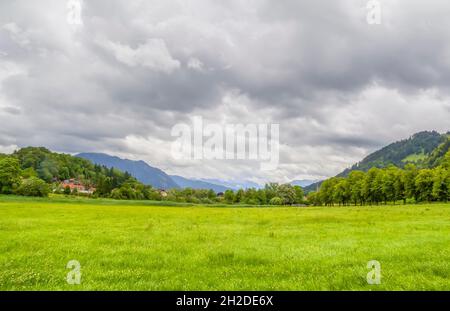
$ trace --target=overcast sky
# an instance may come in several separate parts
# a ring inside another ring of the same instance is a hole
[[[0,0],[0,152],[9,152],[24,145],[43,146],[59,152],[103,152],[133,159],[141,159],[170,173],[188,177],[285,181],[296,179],[313,179],[333,176],[378,148],[422,130],[450,131],[450,2],[446,0],[379,0],[382,6],[381,25],[367,24],[367,0],[313,1],[206,0],[200,1],[135,1],[89,0],[82,3],[82,25],[68,24],[66,0],[14,1]],[[172,126],[180,122],[188,122],[191,116],[203,116],[206,122],[231,123],[280,123],[280,165],[276,171],[261,171],[257,161],[175,160],[170,155]]]

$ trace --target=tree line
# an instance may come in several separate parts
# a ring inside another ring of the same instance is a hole
[[[308,195],[308,200],[311,204],[318,205],[365,205],[382,204],[402,202],[430,202],[434,201],[447,202],[450,200],[450,151],[448,151],[442,159],[441,164],[433,168],[427,168],[419,169],[413,164],[407,164],[404,169],[399,168],[392,165],[382,169],[378,168],[372,168],[365,172],[356,170],[351,172],[347,177],[335,177],[324,181],[321,185],[319,190]]]
[[[0,155],[0,194],[13,194],[29,196],[47,196],[51,192],[68,195],[86,195],[64,186],[61,181],[69,179],[75,179],[85,186],[90,187],[95,187],[95,193],[87,195],[94,198],[99,197],[123,200],[150,200],[208,204],[215,203],[261,205],[286,205],[303,203],[304,195],[301,187],[288,184],[282,185],[274,183],[268,184],[262,189],[243,189],[236,191],[228,190],[218,195],[213,190],[188,188],[182,189],[171,189],[163,191],[156,189],[149,185],[145,185],[138,181],[127,172],[123,172],[117,169],[93,164],[88,160],[71,156],[72,155],[54,153],[43,147],[27,147],[16,151],[10,155]]]
[[[450,150],[438,160],[439,165],[433,168],[419,168],[412,164],[408,164],[402,169],[392,165],[385,168],[371,168],[367,172],[355,170],[346,177],[336,177],[325,180],[317,191],[310,193],[305,199],[302,187],[286,184],[268,183],[261,189],[241,189],[236,191],[228,190],[218,195],[213,190],[188,188],[163,191],[141,183],[128,173],[116,169],[94,164],[88,160],[74,157],[70,155],[53,153],[44,148],[29,147],[18,150],[11,155],[0,155],[0,193],[33,196],[46,196],[51,192],[69,195],[83,195],[61,187],[60,180],[75,178],[84,185],[96,187],[96,191],[88,196],[128,200],[150,200],[208,204],[213,203],[260,205],[291,205],[296,204],[333,205],[366,205],[404,202],[429,202],[434,201],[447,202],[450,198]]]

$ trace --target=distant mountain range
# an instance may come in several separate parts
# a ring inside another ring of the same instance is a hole
[[[432,167],[438,165],[443,156],[450,149],[450,132],[446,134],[440,134],[434,131],[423,131],[415,134],[409,138],[391,144],[367,156],[361,161],[346,169],[336,176],[341,177],[347,176],[351,171],[358,170],[367,171],[373,167],[383,168],[392,165],[399,167],[403,167],[410,162],[421,168]],[[193,179],[175,175],[169,175],[160,169],[153,167],[142,161],[135,161],[121,158],[101,153],[81,153],[76,156],[92,161],[95,164],[103,165],[107,167],[114,167],[122,171],[126,171],[142,183],[161,189],[182,188],[207,189],[211,189],[217,192],[224,192],[229,189],[235,190],[253,188],[259,189],[265,186],[251,181],[230,181],[218,179]],[[302,186],[306,192],[315,191],[321,183],[314,180],[294,180],[290,184]]]
[[[233,190],[246,189],[252,188],[259,189],[263,187],[265,187],[264,186],[254,182],[250,181],[228,180],[215,179],[209,178],[211,179],[199,179],[205,182],[211,183],[223,186]]]
[[[175,175],[169,175],[172,179],[179,187],[183,188],[204,189],[211,189],[215,191],[217,193],[221,192],[225,192],[226,190],[230,190],[231,188],[221,185],[208,182],[201,180],[190,179]]]
[[[109,168],[113,167],[129,173],[139,181],[152,187],[161,189],[182,188],[205,189],[211,189],[217,193],[229,190],[234,190],[254,188],[259,189],[265,186],[248,180],[240,181],[236,180],[206,179],[197,179],[187,178],[176,175],[169,175],[160,169],[152,166],[143,161],[135,161],[127,159],[122,159],[118,157],[102,153],[81,153],[75,156],[89,160],[94,163],[99,165],[103,165]],[[313,180],[296,180],[291,182],[292,185],[297,185],[304,187],[316,182]]]
[[[314,183],[318,182],[318,180],[295,180],[290,183],[290,184],[294,186],[306,187]]]
[[[450,131],[445,134],[441,134],[435,131],[424,131],[415,134],[407,139],[395,142],[372,153],[359,162],[341,172],[337,177],[346,177],[351,172],[355,170],[368,171],[371,167],[384,168],[393,165],[399,167],[403,167],[409,163],[415,164],[417,167],[422,168],[434,167],[440,164],[441,159],[450,148]],[[319,181],[303,188],[307,192],[315,191],[322,181]]]
[[[143,161],[135,161],[121,158],[102,153],[81,153],[75,156],[86,159],[96,164],[105,166],[109,168],[113,167],[125,172],[125,171],[129,173],[139,181],[146,185],[150,185],[155,188],[161,189],[184,188],[189,187],[195,189],[211,189],[216,192],[223,192],[231,188],[221,185],[200,180],[190,179],[174,175],[170,176],[160,169],[151,166]]]
[[[94,163],[99,165],[103,165],[109,168],[113,167],[129,173],[139,181],[144,184],[153,186],[155,188],[164,189],[179,188],[179,185],[168,175],[160,169],[153,167],[142,161],[135,161],[112,156],[102,153],[81,153],[75,156],[89,160]]]

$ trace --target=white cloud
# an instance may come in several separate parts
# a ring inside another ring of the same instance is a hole
[[[204,69],[204,65],[199,59],[195,58],[190,58],[188,62],[187,67],[198,71],[203,71]]]
[[[22,47],[27,47],[30,43],[30,41],[26,32],[25,32],[15,23],[8,23],[2,26],[3,29],[9,32],[11,39],[13,40]]]
[[[143,44],[139,45],[136,49],[132,49],[130,46],[108,41],[101,41],[100,44],[112,52],[117,60],[131,67],[142,66],[159,72],[170,73],[180,67],[180,62],[172,57],[163,39],[149,39]]]

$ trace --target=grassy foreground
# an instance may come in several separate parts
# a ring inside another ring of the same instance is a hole
[[[249,208],[184,206],[161,206],[141,205],[135,202],[43,200],[0,197],[0,290],[450,290],[450,204],[366,207]],[[68,285],[66,280],[68,261],[74,259],[80,261],[82,276],[80,285]],[[369,270],[366,266],[369,260],[378,260],[381,264],[381,285],[368,285],[366,279]]]

